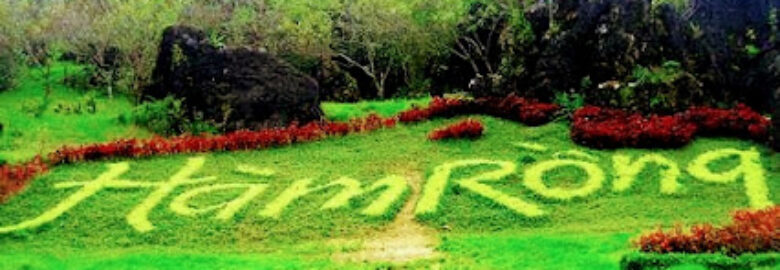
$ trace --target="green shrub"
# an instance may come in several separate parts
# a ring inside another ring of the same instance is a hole
[[[624,83],[617,81],[611,81],[615,84],[599,84],[599,91],[596,97],[589,96],[589,102],[601,105],[606,105],[644,112],[664,112],[668,113],[681,110],[688,106],[701,91],[699,81],[694,76],[683,69],[682,64],[676,61],[667,61],[659,66],[654,65],[648,67],[637,64],[633,69],[631,75],[626,78]],[[607,105],[603,101],[609,101]]]
[[[213,126],[200,120],[193,120],[188,118],[181,101],[172,97],[164,98],[166,99],[143,103],[137,107],[130,113],[119,117],[120,122],[126,124],[134,124],[144,127],[157,134],[167,136],[185,133],[197,134],[206,133],[216,133],[217,129]]]
[[[1,39],[0,42],[0,91],[7,90],[13,88],[15,85],[19,70],[19,67],[16,55],[9,46],[5,45]]]
[[[680,63],[675,61],[667,61],[659,68],[648,68],[641,66],[635,67],[632,77],[637,85],[655,85],[664,84],[669,85],[682,76],[683,71]]]
[[[632,253],[625,255],[620,261],[621,269],[632,270],[657,269],[669,269],[673,267],[695,265],[702,266],[706,269],[775,269],[780,259],[780,253],[751,254],[747,254],[736,257],[731,257],[720,254],[689,254],[673,253],[669,254],[641,253]]]
[[[48,99],[42,99],[30,98],[22,101],[20,105],[20,111],[37,118],[41,116],[48,106]]]
[[[55,113],[68,115],[71,114],[85,114],[83,113],[93,114],[97,113],[97,105],[94,94],[92,93],[86,95],[77,101],[64,101],[57,103],[54,109]]]
[[[584,96],[580,94],[576,93],[565,93],[561,92],[556,94],[555,103],[563,107],[566,112],[572,112],[584,106],[585,104]]]
[[[661,6],[659,5],[666,4],[670,4],[672,5],[679,10],[683,10],[690,5],[688,0],[656,0],[652,2],[654,7]]]

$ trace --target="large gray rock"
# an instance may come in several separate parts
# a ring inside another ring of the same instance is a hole
[[[295,121],[304,123],[321,119],[323,113],[320,108],[320,91],[316,81],[300,72],[284,61],[265,52],[244,48],[217,48],[209,43],[206,35],[203,31],[187,26],[171,26],[165,30],[153,76],[153,84],[145,91],[144,96],[159,99],[170,95],[183,100],[183,105],[192,118],[205,120],[214,123],[226,130],[251,129],[273,126],[283,126]]]

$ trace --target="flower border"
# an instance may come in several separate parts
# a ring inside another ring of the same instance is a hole
[[[254,131],[242,130],[215,136],[201,135],[186,135],[167,138],[159,137],[144,140],[134,139],[124,139],[111,142],[76,146],[65,146],[43,157],[38,156],[30,161],[15,165],[7,164],[0,166],[0,202],[24,188],[29,181],[59,165],[118,158],[136,158],[176,154],[263,149],[319,140],[329,137],[336,137],[396,127],[399,122],[406,124],[462,115],[484,114],[533,126],[545,124],[553,120],[562,108],[558,105],[510,95],[506,97],[492,97],[473,99],[434,98],[426,108],[414,107],[395,116],[384,118],[375,114],[345,122],[314,122],[301,126],[296,123],[284,128],[271,128]],[[740,105],[731,110],[696,107],[672,116],[652,116],[648,118],[618,110],[590,106],[579,109],[574,113],[571,130],[571,137],[576,143],[596,148],[639,147],[680,147],[688,143],[697,135],[727,135],[750,138],[762,141],[768,140],[771,122],[745,105]]]

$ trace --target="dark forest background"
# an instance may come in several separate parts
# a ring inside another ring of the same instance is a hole
[[[137,96],[150,84],[163,28],[184,23],[204,30],[211,45],[219,47],[244,47],[265,51],[281,57],[317,81],[325,99],[339,101],[419,96],[463,92],[475,96],[505,95],[511,93],[570,106],[590,104],[624,108],[645,112],[672,112],[694,105],[728,107],[743,102],[762,112],[770,112],[780,84],[780,54],[778,50],[778,21],[780,0],[718,0],[672,1],[629,0],[530,1],[490,0],[216,0],[204,1],[164,0],[1,0],[0,6],[0,89],[10,89],[22,78],[27,67],[48,65],[57,60],[74,60],[88,65],[87,73],[70,81],[84,87]]]

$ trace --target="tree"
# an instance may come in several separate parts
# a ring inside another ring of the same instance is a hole
[[[361,95],[365,98],[387,98],[398,88],[398,84],[408,84],[425,64],[425,60],[438,53],[441,43],[437,41],[436,32],[418,23],[426,21],[414,19],[420,14],[415,12],[419,6],[415,1],[405,2],[358,0],[344,0],[342,10],[334,19],[332,42],[333,59],[356,79],[361,90]],[[391,80],[395,80],[395,85],[390,85]]]
[[[470,2],[467,13],[462,15],[456,26],[449,29],[455,37],[450,44],[451,59],[447,63],[449,72],[441,76],[450,77],[461,75],[459,76],[470,79],[468,86],[474,95],[505,95],[505,88],[510,78],[518,77],[525,71],[522,64],[522,57],[526,53],[525,48],[533,39],[533,34],[529,24],[525,18],[524,11],[526,4],[521,1],[488,0]],[[467,85],[460,80],[455,88],[463,89]],[[469,74],[463,77],[463,73]]]

